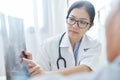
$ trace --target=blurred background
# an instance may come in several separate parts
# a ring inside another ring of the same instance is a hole
[[[6,55],[12,55],[12,53],[6,50],[12,50],[10,49],[12,48],[8,49],[7,45],[9,45],[9,47],[14,45],[15,49],[17,47],[21,47],[20,45],[24,45],[23,47],[30,52],[35,56],[36,53],[38,53],[39,45],[41,42],[50,37],[66,31],[66,21],[65,21],[67,13],[67,10],[71,4],[78,0],[0,0],[0,57],[1,55],[0,62],[0,76],[4,76],[6,74],[5,71],[5,59]],[[94,22],[94,26],[87,32],[91,37],[96,38],[102,43],[103,43],[103,47],[102,52],[100,58],[100,67],[107,64],[106,55],[105,56],[106,50],[105,45],[106,47],[105,36],[105,22],[108,12],[109,14],[110,8],[110,4],[111,0],[87,0],[91,2],[92,2],[95,7],[96,11],[96,14]],[[15,47],[16,43],[20,43],[19,42],[23,42],[22,43]],[[16,42],[13,42],[18,38],[18,42],[14,43]],[[6,41],[9,39],[11,41]],[[7,54],[5,53],[8,52]]]

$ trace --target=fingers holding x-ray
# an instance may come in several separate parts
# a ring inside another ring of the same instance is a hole
[[[32,60],[32,54],[26,51],[22,51],[20,55],[20,59],[22,63],[23,62],[23,58],[24,58]]]
[[[22,51],[22,54],[23,58],[32,59],[32,54],[31,53],[26,51]]]

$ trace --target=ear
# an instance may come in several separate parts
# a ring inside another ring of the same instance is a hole
[[[94,27],[94,23],[92,23],[88,29],[89,30],[93,25]]]

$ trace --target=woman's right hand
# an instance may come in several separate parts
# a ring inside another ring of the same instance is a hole
[[[23,57],[23,61],[27,62],[28,64],[28,69],[31,76],[41,75],[45,73],[41,67],[36,63],[32,60],[24,58]]]
[[[23,57],[22,60],[23,61],[28,63],[28,69],[31,76],[41,75],[45,73],[41,67],[34,61],[32,59],[32,54],[30,53],[31,52],[23,51],[23,55],[27,57]]]
[[[22,58],[31,59],[32,61],[32,54],[30,52],[26,51],[22,51],[21,55],[19,56]]]

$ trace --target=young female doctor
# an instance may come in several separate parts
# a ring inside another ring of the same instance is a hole
[[[97,65],[98,65],[99,55],[101,51],[101,46],[99,42],[86,35],[86,31],[87,31],[93,26],[93,22],[95,15],[95,11],[94,7],[90,2],[86,1],[78,1],[74,3],[73,3],[69,9],[68,12],[66,19],[67,27],[67,31],[64,33],[57,36],[53,37],[48,40],[47,40],[40,45],[40,53],[36,56],[38,57],[36,62],[32,60],[32,56],[29,52],[25,51],[25,55],[27,55],[29,59],[23,58],[23,61],[27,62],[29,67],[29,72],[31,75],[32,76],[40,74],[59,73],[66,75],[72,74],[73,73],[89,71],[93,71],[95,70]]]

